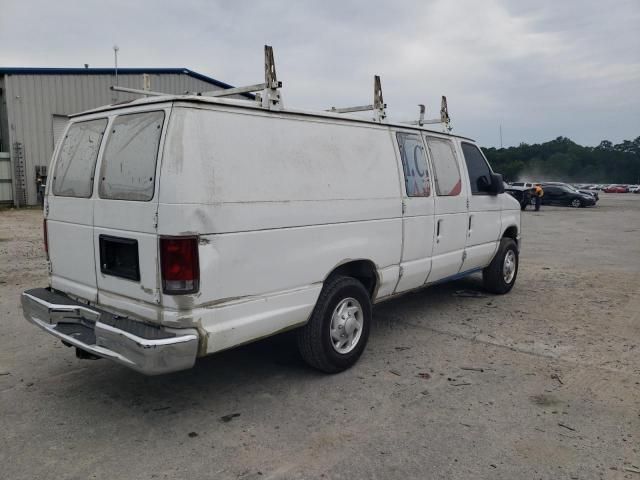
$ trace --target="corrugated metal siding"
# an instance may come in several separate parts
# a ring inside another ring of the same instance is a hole
[[[53,115],[68,115],[118,101],[140,98],[139,96],[118,92],[112,92],[109,88],[115,80],[113,75],[80,74],[60,75],[4,75],[3,95],[7,102],[7,115],[11,130],[10,143],[21,142],[23,146],[26,172],[27,202],[31,205],[37,204],[35,177],[35,165],[48,165],[53,151]],[[151,90],[177,94],[216,90],[220,88],[185,74],[151,74]],[[117,77],[120,86],[142,89],[143,85],[143,75],[124,74]]]
[[[10,143],[9,142],[9,137],[8,122],[6,106],[6,91],[5,87],[4,76],[0,74],[0,87],[1,91],[0,100],[0,151],[8,152]]]

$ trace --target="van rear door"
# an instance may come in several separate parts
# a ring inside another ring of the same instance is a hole
[[[143,109],[139,107],[132,111],[119,113],[112,117],[100,162],[95,203],[93,238],[98,295],[98,303],[130,312],[135,303],[131,299],[155,304],[159,302],[157,221],[159,157],[163,138],[163,128],[171,108],[153,105]]]
[[[48,187],[49,191],[45,203],[45,234],[47,235],[52,287],[93,302],[97,301],[97,287],[94,260],[93,221],[93,195],[94,177],[98,155],[103,143],[103,138],[109,121],[106,117],[77,121],[70,124],[54,156],[53,174]]]

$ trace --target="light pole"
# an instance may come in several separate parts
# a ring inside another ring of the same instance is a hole
[[[113,47],[114,54],[115,74],[115,85],[118,86],[118,54],[119,48],[116,44]],[[118,95],[117,91],[114,91],[114,104],[118,99]]]

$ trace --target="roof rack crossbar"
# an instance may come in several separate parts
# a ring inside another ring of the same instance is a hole
[[[125,87],[115,86],[111,86],[109,90],[115,91],[136,94],[151,96],[165,96],[171,94],[166,93],[158,92],[147,90],[136,89]]]
[[[240,94],[256,92],[264,90],[267,86],[267,83],[263,83],[240,87],[236,87],[228,89],[219,90],[207,92],[202,92],[201,96],[216,97],[221,97]]]
[[[374,77],[374,103],[368,105],[340,108],[332,107],[326,111],[334,113],[348,113],[364,111],[375,111],[374,120],[381,122],[386,118],[386,105],[383,100],[381,85],[380,76],[376,75]]]

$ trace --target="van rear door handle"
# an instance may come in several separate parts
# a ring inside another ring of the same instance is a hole
[[[468,224],[468,234],[469,238],[471,236],[472,228],[472,223],[473,215],[469,215]]]
[[[440,239],[440,235],[442,219],[438,219],[437,221],[436,230],[436,242],[439,243]]]

